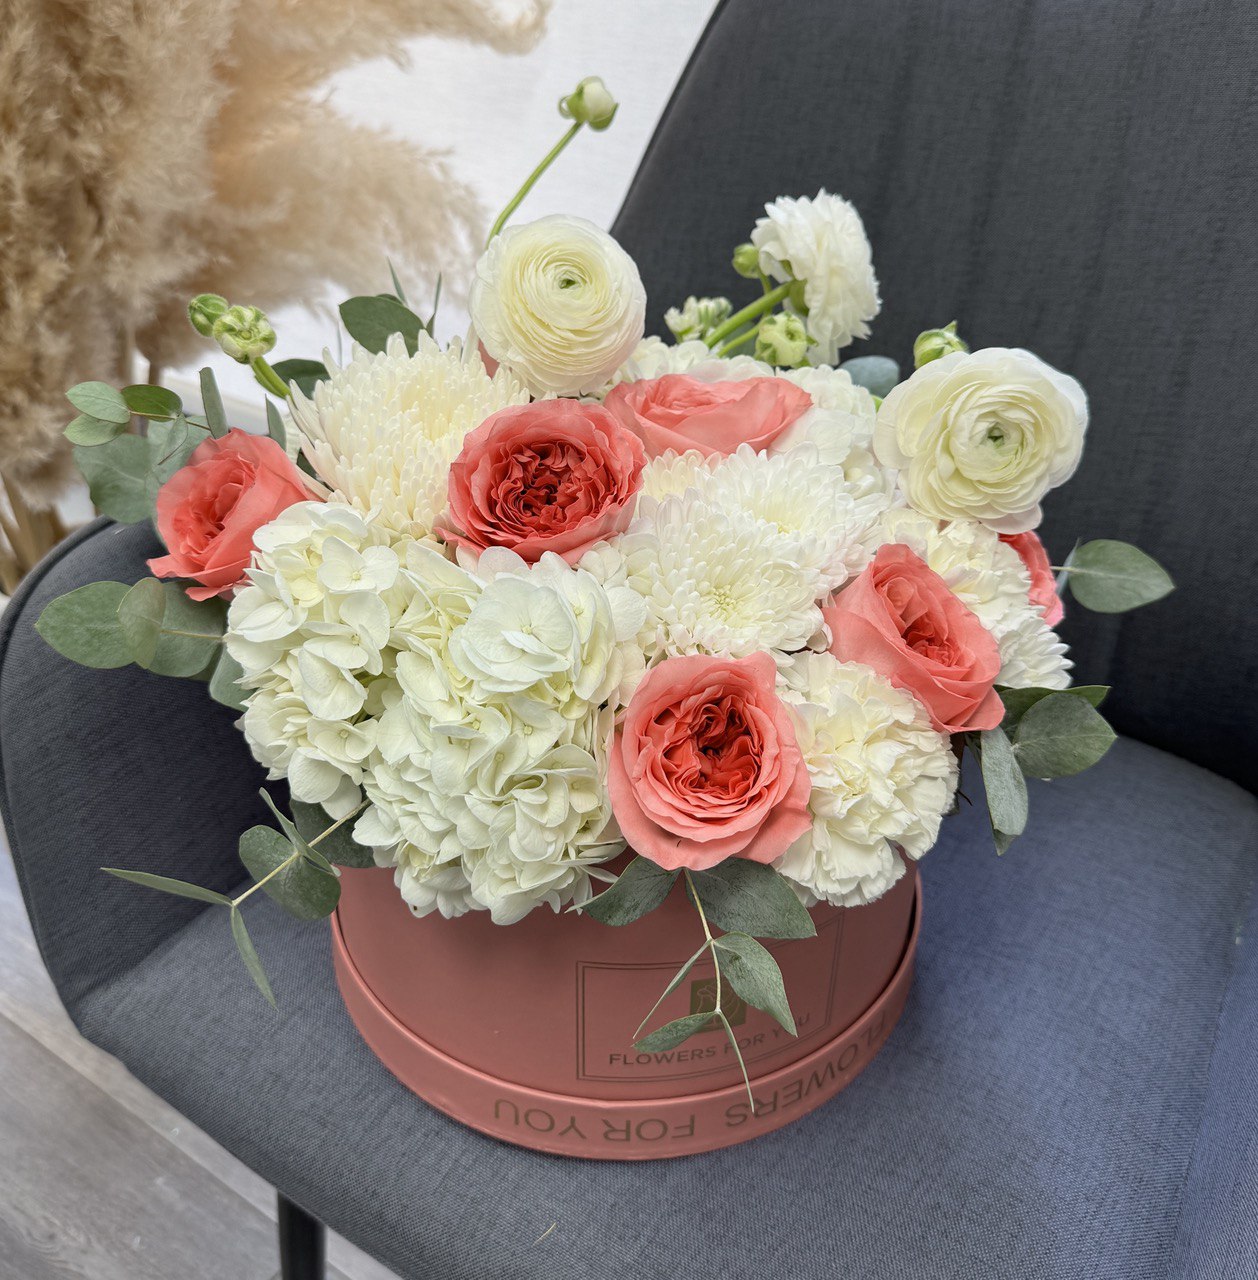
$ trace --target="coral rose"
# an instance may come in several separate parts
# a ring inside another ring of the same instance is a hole
[[[740,659],[694,655],[667,659],[651,670],[636,689],[610,751],[608,786],[613,812],[629,845],[638,853],[665,868],[705,870],[734,855],[767,864],[777,858],[812,825],[808,807],[811,785],[790,713],[775,691],[776,666],[769,654],[759,653]]]
[[[672,450],[682,453],[694,449],[709,457],[733,454],[744,442],[762,451],[814,405],[811,396],[796,384],[777,377],[755,377],[737,381],[703,381],[685,374],[667,374],[658,378],[617,384],[606,396],[604,403],[619,421],[641,438],[651,458]]]
[[[229,595],[244,579],[254,547],[254,533],[292,505],[314,498],[302,475],[281,446],[270,438],[255,436],[234,427],[223,436],[205,440],[159,490],[156,500],[156,524],[169,554],[148,561],[148,567],[158,577],[191,579],[200,585],[187,587],[187,593],[194,601]]]
[[[645,461],[642,443],[601,406],[563,399],[542,401],[498,411],[466,436],[460,453],[450,468],[448,484],[449,511],[437,529],[446,540],[479,552],[489,547],[506,547],[531,564],[550,551],[573,563],[593,544],[624,530],[630,520]]]
[[[1056,626],[1064,617],[1064,605],[1056,589],[1056,583],[1047,553],[1038,535],[1033,530],[1014,535],[1002,534],[999,539],[1017,552],[1030,576],[1031,584],[1029,595],[1030,603],[1041,610],[1045,622],[1050,626]]]
[[[915,696],[926,709],[937,731],[949,734],[997,727],[1003,717],[1003,703],[993,687],[1002,665],[996,641],[977,618],[952,592],[943,579],[909,548],[897,543],[882,546],[869,566],[822,610],[833,639],[829,651],[842,661],[862,663]]]

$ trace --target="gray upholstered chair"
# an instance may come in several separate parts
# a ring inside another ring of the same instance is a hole
[[[1128,538],[1160,557],[1181,584],[1170,601],[1123,619],[1069,618],[1081,679],[1115,683],[1109,709],[1125,737],[1092,774],[1033,788],[1033,831],[998,861],[974,809],[954,820],[925,864],[925,915],[916,988],[900,1028],[863,1077],[819,1113],[742,1149],[649,1166],[564,1162],[492,1143],[435,1114],[396,1083],[357,1038],[334,990],[326,929],[296,924],[266,904],[254,932],[281,1001],[276,1014],[254,994],[219,914],[133,889],[97,873],[106,862],[171,871],[227,891],[243,879],[233,851],[237,831],[265,817],[255,798],[258,776],[226,714],[197,687],[133,670],[93,674],[60,660],[31,630],[49,597],[95,578],[135,579],[155,544],[147,529],[93,524],[37,570],[6,616],[0,690],[4,815],[38,940],[66,1005],[82,1030],[299,1204],[408,1277],[586,1279],[608,1277],[1237,1277],[1258,1275],[1258,1129],[1252,1071],[1258,1044],[1258,848],[1255,593],[1258,365],[1258,11],[1250,0],[728,0],[718,11],[676,93],[616,227],[645,272],[653,316],[686,293],[726,290],[728,257],[766,198],[829,186],[861,207],[875,248],[886,304],[868,348],[905,359],[915,330],[956,317],[974,344],[1024,344],[1079,377],[1092,393],[1094,424],[1082,472],[1050,502],[1046,539],[1059,556],[1077,535]]]

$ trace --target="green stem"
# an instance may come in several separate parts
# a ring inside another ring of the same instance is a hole
[[[705,339],[710,348],[714,348],[748,322],[767,313],[788,295],[792,282],[786,282],[773,289],[732,315],[707,335]]]
[[[744,333],[733,338],[718,349],[715,353],[718,357],[723,357],[731,353],[755,338],[758,333],[764,318],[760,322]]]
[[[348,814],[335,822],[313,839],[307,842],[312,848],[347,822],[359,815],[368,805],[370,801],[364,801]]]
[[[283,399],[287,399],[291,391],[264,357],[259,356],[250,361],[250,366],[258,383],[267,391]]]
[[[583,126],[579,120],[571,126],[526,179],[520,188],[499,215],[492,227],[486,241],[486,246],[499,234],[508,220],[542,175],[558,157]]]

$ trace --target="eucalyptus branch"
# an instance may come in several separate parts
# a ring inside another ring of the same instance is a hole
[[[312,848],[343,825],[363,812],[368,806],[371,801],[365,800],[343,817],[334,822],[317,836],[306,843]]]
[[[292,853],[263,877],[258,880],[238,897],[232,900],[230,906],[235,909],[255,892],[288,867],[302,856],[300,849],[294,848]]]

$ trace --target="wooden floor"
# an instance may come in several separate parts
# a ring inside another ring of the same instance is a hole
[[[132,1077],[121,1064],[81,1038],[60,1005],[31,936],[9,855],[0,837],[0,1280],[269,1280],[278,1273],[273,1192],[269,1186]],[[329,1237],[331,1280],[393,1280],[393,1274],[338,1237]]]

